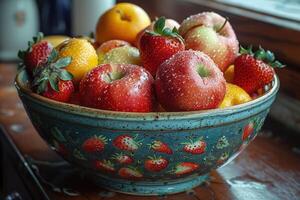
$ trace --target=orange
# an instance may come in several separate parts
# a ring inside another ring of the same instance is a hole
[[[129,3],[118,3],[114,7],[107,11],[100,17],[96,26],[95,37],[96,35],[96,41],[101,44],[106,41],[114,39],[124,40],[133,44],[135,40],[138,33],[145,28],[150,25],[151,21],[147,13],[140,7],[136,5]]]
[[[219,107],[220,108],[224,108],[240,104],[245,103],[252,100],[248,93],[240,87],[236,85],[228,83],[226,83],[226,93],[224,98],[222,102]]]
[[[98,65],[98,57],[96,53],[96,51],[89,41],[85,39],[72,38],[62,43],[57,47],[59,59],[61,57],[71,57],[72,59],[71,63],[66,67],[66,70],[70,72],[74,77],[73,79],[74,83],[78,83],[87,72],[94,68]]]

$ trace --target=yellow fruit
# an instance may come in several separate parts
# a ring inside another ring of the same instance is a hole
[[[102,58],[103,59],[99,58],[99,63],[102,64],[131,64],[140,65],[141,63],[140,58],[140,54],[138,49],[134,47],[130,46],[122,46],[124,47],[120,47],[114,48],[107,52]]]
[[[226,86],[226,93],[224,98],[222,102],[219,107],[220,108],[224,108],[240,104],[245,103],[252,100],[248,93],[245,91],[240,87],[236,85],[229,83],[227,83]]]
[[[100,44],[106,41],[114,39],[124,40],[133,44],[135,40],[138,33],[145,28],[150,25],[151,21],[147,13],[140,7],[136,5],[129,3],[118,3],[112,8],[106,12],[100,17],[96,26],[96,41]]]
[[[66,67],[66,70],[70,72],[74,77],[73,82],[78,83],[85,74],[98,65],[98,57],[94,48],[89,42],[85,39],[72,38],[72,39],[66,41],[59,45],[57,48],[59,54],[59,58],[62,57],[71,57],[72,59],[71,63]]]
[[[227,70],[226,70],[224,74],[224,79],[225,77],[226,82],[231,83],[233,82],[234,72],[234,65],[230,65]]]
[[[45,36],[42,40],[42,41],[46,41],[50,42],[53,46],[54,47],[58,46],[61,43],[71,38],[67,37],[69,36],[59,35],[48,35],[50,36]]]

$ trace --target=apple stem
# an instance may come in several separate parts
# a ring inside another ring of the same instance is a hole
[[[224,22],[221,27],[217,30],[218,33],[222,31],[222,30],[225,26],[228,21],[229,21],[228,17],[226,17]]]

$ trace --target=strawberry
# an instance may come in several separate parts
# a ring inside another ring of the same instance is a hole
[[[96,135],[86,140],[85,141],[82,145],[82,149],[86,152],[89,153],[98,152],[102,152],[104,149],[106,143],[107,145],[107,140],[103,135],[97,136]]]
[[[74,91],[74,87],[73,82],[69,80],[67,81],[59,80],[58,83],[58,90],[60,91],[53,90],[49,82],[46,89],[42,94],[42,95],[48,98],[58,101],[63,102],[67,102],[70,100],[71,96]]]
[[[119,176],[123,177],[121,178],[132,179],[139,179],[143,177],[143,176],[136,168],[130,167],[122,167],[124,168],[120,168],[120,170],[118,172]]]
[[[113,145],[117,148],[123,150],[130,151],[134,151],[138,149],[139,147],[139,143],[134,140],[131,136],[127,135],[121,135],[117,137],[113,140]]]
[[[131,164],[133,161],[133,159],[129,156],[122,153],[117,153],[115,154],[114,154],[112,158],[121,164]]]
[[[156,140],[154,141],[150,144],[150,149],[151,147],[154,151],[168,154],[172,154],[173,153],[171,148],[168,148],[170,147],[166,144],[160,141]]]
[[[179,35],[178,30],[174,27],[171,31],[171,29],[165,26],[165,17],[161,17],[154,23],[154,31],[146,31],[141,37],[139,47],[140,49],[143,66],[145,68],[151,73],[153,77],[155,77],[158,66],[177,52],[185,49],[183,38]]]
[[[202,140],[202,138],[199,139],[195,141],[192,141],[192,140],[188,143],[182,143],[186,145],[183,147],[183,151],[188,152],[186,153],[196,154],[200,154],[204,153],[206,148],[206,144],[205,141]]]
[[[26,68],[29,72],[31,74],[34,69],[38,66],[42,65],[47,62],[47,60],[53,48],[53,47],[50,42],[45,41],[41,41],[43,37],[43,35],[40,31],[37,36],[33,37],[33,41],[29,41],[28,43],[28,47],[26,50],[18,52],[18,56],[21,60],[22,58],[22,64],[21,62],[20,66],[25,66]]]
[[[113,163],[110,163],[112,162],[108,160],[104,160],[102,161],[96,160],[94,164],[95,168],[101,170],[109,172],[115,172],[115,169]]]
[[[168,160],[164,159],[166,158],[158,157],[159,158],[155,157],[150,157],[150,155],[146,161],[145,159],[145,164],[144,164],[146,169],[152,172],[157,172],[162,170],[166,168],[168,164]]]
[[[266,51],[260,47],[256,52],[252,52],[252,47],[245,49],[241,47],[240,51],[241,55],[237,57],[234,63],[234,74],[233,83],[243,88],[247,93],[251,94],[255,92],[259,89],[268,84],[272,82],[275,72],[273,68],[279,68],[286,67],[279,62],[275,60],[274,54],[268,50]]]
[[[71,58],[67,57],[61,58],[57,60],[57,54],[58,56],[57,50],[53,49],[47,60],[47,62],[37,68],[33,69],[33,81],[32,86],[36,91],[39,94],[57,101],[65,102],[69,101],[74,91],[74,86],[72,81],[73,75],[67,71],[63,68],[67,66],[71,63]]]
[[[179,176],[180,175],[186,174],[190,173],[199,168],[199,165],[195,163],[189,162],[182,162],[178,164],[177,164],[172,172],[177,175]]]
[[[243,130],[242,139],[244,141],[249,138],[252,133],[253,133],[254,129],[254,124],[255,123],[251,122],[245,126]]]

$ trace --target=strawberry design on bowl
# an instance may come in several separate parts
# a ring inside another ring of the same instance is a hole
[[[195,163],[189,162],[181,162],[180,164],[179,162],[171,172],[172,173],[173,173],[178,176],[179,176],[191,173],[200,167],[199,166],[199,165]]]
[[[107,144],[107,139],[103,136],[102,135],[96,136],[96,135],[94,136],[93,137],[86,139],[82,145],[83,152],[84,151],[88,153],[101,152],[104,150],[105,144]]]
[[[130,151],[135,151],[139,148],[140,144],[140,143],[137,142],[132,136],[128,135],[121,135],[117,137],[113,140],[113,145],[117,148],[121,150]]]
[[[154,151],[162,153],[171,154],[173,153],[172,149],[165,143],[164,143],[161,141],[156,140],[154,141],[150,144],[150,148]]]
[[[134,162],[133,158],[132,157],[121,152],[122,153],[117,153],[112,156],[112,160],[113,159],[120,164],[130,164]]]
[[[146,161],[145,159],[145,164],[144,164],[146,169],[149,171],[153,172],[157,172],[162,170],[166,168],[168,165],[168,160],[164,158],[160,157],[154,157],[156,156],[152,157],[150,155]]]
[[[116,171],[112,162],[108,160],[104,160],[100,161],[101,160],[96,160],[94,164],[95,168],[98,170],[106,171],[107,172],[111,172],[111,173]]]
[[[204,140],[201,138],[200,138],[195,141],[191,140],[191,141],[187,143],[182,143],[184,144],[183,151],[188,152],[186,153],[197,154],[202,154],[204,153],[206,148],[206,144]]]
[[[128,167],[124,167],[119,169],[118,174],[121,178],[128,179],[133,179],[131,180],[139,179],[143,178],[143,176],[141,172],[136,168],[130,166]]]

